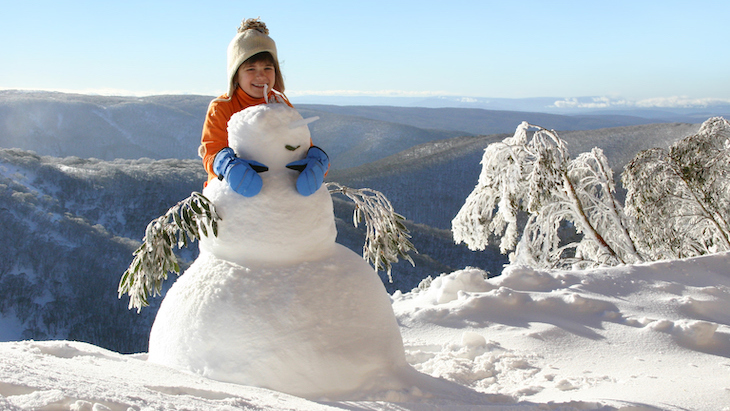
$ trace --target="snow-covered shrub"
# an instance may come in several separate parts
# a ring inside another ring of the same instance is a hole
[[[488,146],[481,161],[482,169],[478,183],[452,222],[452,230],[455,242],[464,242],[473,250],[482,250],[495,238],[500,238],[500,250],[504,253],[514,250],[510,260],[538,267],[610,265],[642,261],[626,228],[626,220],[621,206],[614,197],[615,189],[612,172],[602,151],[598,148],[571,160],[565,143],[554,130],[549,130],[523,122],[517,129],[514,136]],[[560,227],[569,224],[583,237],[576,242],[564,244],[559,234]],[[529,214],[524,228],[518,222],[518,215],[521,211]],[[527,132],[531,128],[537,128],[530,139]]]
[[[622,175],[623,184],[627,190],[626,213],[635,219],[639,247],[650,259],[681,258],[714,252],[730,250],[730,122],[720,117],[714,117],[704,122],[697,134],[685,138],[675,143],[667,150],[656,148],[640,152],[626,167]]]

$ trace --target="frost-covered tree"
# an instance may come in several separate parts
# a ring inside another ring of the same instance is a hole
[[[730,249],[730,122],[720,117],[714,117],[703,123],[698,133],[678,141],[667,150],[656,148],[641,152],[626,167],[621,177],[627,191],[626,213],[636,220],[639,248],[652,259],[682,258]]]
[[[512,261],[540,267],[554,267],[571,265],[584,266],[638,262],[642,260],[626,227],[626,220],[621,206],[614,197],[615,189],[612,172],[602,151],[597,148],[571,161],[565,142],[554,131],[523,122],[517,129],[514,136],[488,146],[481,161],[482,169],[478,183],[452,222],[452,230],[455,242],[464,242],[473,250],[482,250],[496,238],[500,238],[500,250],[504,253],[515,250],[510,257]],[[582,237],[579,241],[565,244],[559,233],[563,225],[573,226]],[[523,228],[518,223],[518,215],[522,211],[529,215]],[[531,127],[537,129],[530,138],[527,133]]]
[[[645,259],[638,251],[629,229],[630,221],[624,213],[622,205],[616,200],[615,195],[616,190],[613,172],[608,163],[607,159],[600,148],[594,148],[589,152],[580,154],[577,158],[569,163],[567,182],[571,184],[577,197],[575,203],[582,211],[578,216],[584,216],[588,220],[579,227],[595,227],[594,241],[581,241],[576,249],[577,255],[593,255],[601,251],[591,250],[585,249],[599,245],[611,248],[615,253],[615,258],[622,263],[628,263],[641,261]],[[601,241],[607,242],[604,246]]]

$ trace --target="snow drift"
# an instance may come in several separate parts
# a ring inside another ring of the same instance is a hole
[[[482,270],[470,268],[446,274],[410,292],[393,294],[392,301],[405,342],[406,360],[420,372],[440,379],[431,378],[432,396],[394,394],[382,401],[315,402],[260,388],[221,382],[147,362],[147,354],[123,355],[82,343],[65,341],[0,343],[0,408],[11,410],[47,409],[112,410],[191,409],[352,410],[532,410],[730,411],[730,253],[688,259],[578,271],[535,270],[520,266],[508,267],[502,276],[484,280]],[[272,288],[272,298],[285,299]],[[358,358],[358,351],[341,354]],[[326,298],[324,291],[315,298]]]

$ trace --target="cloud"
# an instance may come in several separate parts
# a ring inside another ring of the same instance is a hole
[[[637,107],[680,107],[687,108],[704,107],[716,105],[726,105],[730,104],[730,99],[708,98],[696,98],[678,97],[661,98],[654,98],[641,100],[636,103]]]
[[[602,97],[594,97],[566,98],[562,100],[555,101],[553,107],[560,108],[700,108],[718,105],[730,105],[730,99],[712,98],[692,98],[681,96],[674,96],[670,97],[662,97],[634,100],[620,98]]]

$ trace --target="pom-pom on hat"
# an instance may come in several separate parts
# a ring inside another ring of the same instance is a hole
[[[236,73],[241,64],[251,57],[262,52],[268,52],[272,55],[276,72],[275,83],[273,88],[280,92],[284,93],[284,83],[278,61],[276,46],[274,40],[269,37],[269,31],[264,23],[258,19],[244,19],[241,24],[236,35],[230,43],[227,50],[227,57],[228,91],[227,96],[229,100],[233,95],[237,86],[235,80]]]

